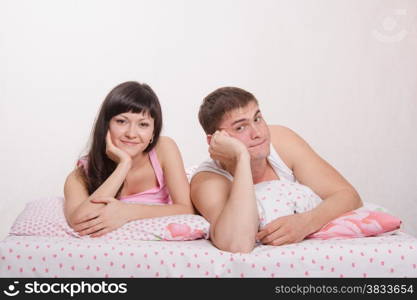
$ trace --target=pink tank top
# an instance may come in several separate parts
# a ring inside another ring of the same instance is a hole
[[[152,149],[148,154],[158,182],[158,186],[145,191],[139,193],[121,197],[117,198],[123,202],[135,203],[148,204],[172,204],[172,200],[165,182],[162,169],[157,157],[155,149]],[[83,157],[77,162],[77,166],[82,166],[86,172],[88,162],[87,157]]]

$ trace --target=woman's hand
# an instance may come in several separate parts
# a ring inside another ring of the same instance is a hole
[[[110,131],[108,131],[106,137],[106,154],[110,159],[119,164],[122,163],[126,163],[131,164],[132,160],[131,156],[128,153],[114,145],[111,139]]]
[[[73,227],[75,231],[79,233],[81,236],[88,235],[92,237],[99,237],[118,228],[122,226],[129,221],[128,208],[126,204],[114,198],[110,197],[102,197],[98,196],[100,197],[95,197],[90,200],[93,203],[102,203],[106,205],[104,207],[96,211],[92,212],[86,216],[78,223]]]
[[[236,164],[241,155],[249,155],[248,151],[246,147],[242,142],[237,139],[230,136],[227,132],[222,130],[223,131],[217,131],[211,136],[209,136],[210,143],[209,148],[210,157],[215,160],[219,161],[228,168]]]

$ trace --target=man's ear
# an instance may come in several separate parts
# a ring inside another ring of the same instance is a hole
[[[206,136],[208,145],[210,145],[212,137],[212,135],[208,135]]]

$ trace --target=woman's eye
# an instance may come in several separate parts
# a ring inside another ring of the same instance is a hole
[[[147,127],[150,125],[147,123],[140,123],[140,126],[143,127]]]
[[[260,116],[258,116],[255,118],[255,122],[258,122],[262,120],[262,117]]]
[[[116,122],[120,124],[122,124],[126,121],[125,120],[121,119],[117,119]]]
[[[238,126],[240,127],[236,127],[235,130],[238,132],[240,132],[244,130],[245,128],[245,126]]]

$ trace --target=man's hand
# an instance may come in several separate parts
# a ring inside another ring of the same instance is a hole
[[[304,213],[297,214],[280,217],[276,219],[268,224],[261,230],[257,233],[256,238],[258,240],[263,244],[276,246],[300,242],[301,241],[312,232],[311,220],[311,216],[308,212]]]
[[[248,151],[246,147],[242,142],[235,138],[230,136],[226,131],[222,130],[223,131],[216,131],[212,136],[208,136],[209,142],[209,149],[210,157],[214,160],[219,160],[228,170],[230,166],[233,171],[235,165],[237,161],[241,155],[248,155]]]
[[[91,237],[99,237],[118,228],[122,226],[129,221],[128,216],[128,209],[125,203],[121,202],[115,198],[109,197],[96,197],[89,200],[93,203],[101,203],[106,204],[104,207],[96,211],[90,213],[84,217],[78,222],[74,225],[73,229],[81,235],[91,235]]]

